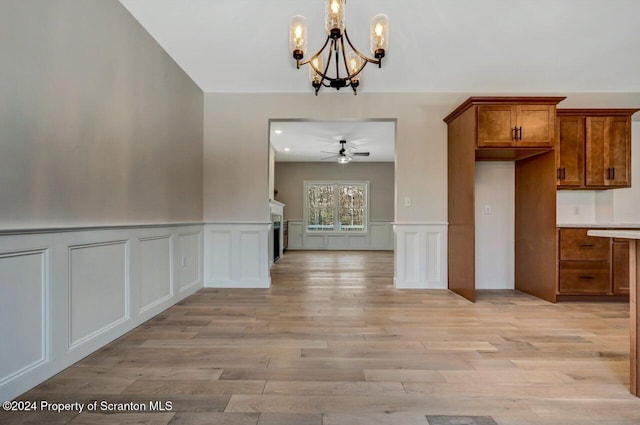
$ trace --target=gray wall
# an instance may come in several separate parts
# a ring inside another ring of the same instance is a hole
[[[370,206],[369,221],[393,221],[394,215],[394,163],[352,163],[345,165],[338,164],[334,162],[330,163],[277,162],[275,168],[275,187],[278,191],[277,200],[285,204],[284,213],[285,219],[298,220],[303,220],[303,180],[366,180],[370,181],[369,190],[369,200]]]
[[[202,193],[203,93],[158,45],[117,0],[3,0],[0,4],[0,184],[0,228],[37,227],[102,224],[124,224],[202,221]]]

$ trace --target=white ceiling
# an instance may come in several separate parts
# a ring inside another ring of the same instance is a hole
[[[346,12],[347,28],[354,44],[367,53],[369,20],[377,13],[387,13],[390,23],[390,47],[381,69],[370,66],[364,71],[359,92],[420,92],[502,94],[506,93],[533,94],[537,93],[570,95],[562,107],[608,106],[606,101],[614,95],[618,97],[609,107],[635,107],[640,100],[640,0],[348,0]],[[324,41],[324,0],[119,0],[204,92],[312,93],[306,69],[297,70],[288,50],[288,27],[291,16],[306,15],[309,31],[309,49],[318,49]],[[359,150],[372,152],[369,157],[355,157],[354,161],[394,161],[394,122],[271,122],[284,131],[281,135],[271,134],[271,141],[277,152],[277,161],[317,161],[329,155],[320,151],[338,152],[340,138],[355,142]],[[580,96],[597,96],[598,102],[581,104]],[[629,105],[620,104],[619,97],[629,94]],[[338,94],[352,96],[347,88]],[[322,89],[335,96],[335,90]]]
[[[347,140],[345,147],[361,153],[370,152],[370,156],[353,156],[353,162],[393,162],[395,150],[395,121],[384,120],[368,121],[332,121],[272,120],[270,124],[270,141],[276,152],[276,162],[316,162],[321,161],[336,162],[338,158],[327,158],[337,155],[341,147],[339,140]]]
[[[361,90],[369,92],[558,93],[640,93],[640,0],[348,0],[346,12],[347,27],[355,45],[368,52],[368,22],[376,13],[387,13],[390,21],[390,48],[382,68],[368,67],[363,74]],[[120,0],[133,15],[199,86],[206,92],[311,92],[306,69],[297,70],[288,50],[288,22],[293,15],[306,15],[309,28],[310,49],[318,49],[323,41],[324,0]]]

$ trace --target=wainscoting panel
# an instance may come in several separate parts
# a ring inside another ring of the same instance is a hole
[[[438,223],[395,223],[393,228],[395,233],[395,286],[400,289],[447,289],[446,257],[447,249],[446,243],[447,239],[447,225]]]
[[[172,296],[172,279],[171,242],[170,235],[163,235],[163,236],[140,239],[141,259],[140,312],[143,312],[164,301]]]
[[[182,233],[178,235],[176,245],[176,258],[178,262],[177,268],[177,289],[179,293],[185,291],[195,286],[202,285],[202,234],[199,230],[198,232]]]
[[[305,233],[303,222],[298,220],[289,220],[288,224],[289,228],[289,250],[394,250],[393,237],[393,230],[390,222],[370,222],[368,232],[363,234],[315,234]]]
[[[69,311],[69,347],[73,348],[128,319],[129,304],[128,251],[127,241],[111,241],[100,244],[96,244],[73,246],[69,247]]]
[[[110,342],[199,289],[203,286],[201,264],[202,224],[99,227],[80,229],[52,229],[0,231],[0,384],[0,401],[12,399]],[[185,258],[184,276],[176,272],[176,250],[180,259]],[[180,276],[182,292],[174,288],[175,276]]]
[[[0,387],[7,382],[36,368],[47,361],[48,351],[47,319],[48,315],[48,281],[47,252],[43,250],[35,251],[0,253],[0,343],[2,347],[2,358],[0,362]]]
[[[270,288],[269,233],[272,223],[209,223],[204,226],[205,239],[204,243],[205,281],[205,287],[244,288]]]
[[[240,241],[239,246],[240,251],[239,259],[241,264],[239,269],[241,281],[245,282],[254,281],[259,282],[261,275],[261,257],[260,259],[262,248],[261,233],[259,229],[251,231],[240,231],[239,234]]]

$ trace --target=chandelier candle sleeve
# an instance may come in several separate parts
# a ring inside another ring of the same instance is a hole
[[[327,0],[325,14],[325,24],[327,35],[335,39],[340,38],[345,28],[345,6],[346,0]]]
[[[321,84],[322,76],[323,71],[324,73],[324,62],[322,56],[317,56],[312,58],[310,62],[309,69],[309,78],[314,88],[317,84]]]
[[[379,59],[383,58],[388,47],[388,38],[389,30],[388,17],[383,14],[378,14],[371,20],[370,45],[370,49],[375,58]]]
[[[294,58],[298,60],[302,59],[307,49],[307,34],[306,17],[299,15],[292,17],[290,28],[290,34],[289,38],[290,42],[290,50]]]

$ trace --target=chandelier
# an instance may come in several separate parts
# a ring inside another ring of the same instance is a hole
[[[303,59],[307,49],[307,30],[305,17],[299,15],[292,18],[289,30],[290,49],[298,69],[304,65],[309,65],[309,77],[316,95],[321,87],[331,87],[337,90],[346,87],[351,87],[355,96],[360,82],[360,74],[368,62],[380,66],[388,48],[388,33],[389,29],[387,15],[379,14],[373,17],[370,28],[370,48],[373,58],[364,55],[354,47],[348,36],[345,24],[345,10],[346,0],[327,0],[325,11],[325,25],[327,36],[325,43],[319,51],[311,55],[307,60]]]

